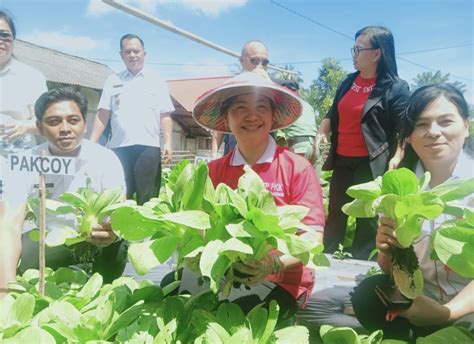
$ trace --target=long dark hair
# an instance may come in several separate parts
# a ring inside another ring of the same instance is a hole
[[[9,26],[12,33],[13,38],[15,39],[16,37],[16,30],[14,22],[12,16],[5,10],[0,10],[0,19],[3,19],[8,25]]]
[[[368,26],[359,30],[355,35],[356,40],[361,34],[368,34],[372,48],[380,49],[381,53],[381,58],[377,68],[377,73],[378,77],[389,77],[392,79],[398,78],[398,74],[395,53],[394,39],[390,30],[382,26]]]
[[[409,98],[404,114],[401,119],[400,123],[399,140],[399,144],[404,144],[406,139],[413,133],[416,123],[423,112],[432,102],[441,97],[445,97],[450,102],[455,105],[460,115],[463,119],[468,120],[469,116],[469,110],[467,102],[460,90],[451,84],[443,83],[445,84],[436,84],[424,86],[417,89]],[[403,165],[410,168],[414,168],[418,158],[411,146],[407,144],[406,147]]]

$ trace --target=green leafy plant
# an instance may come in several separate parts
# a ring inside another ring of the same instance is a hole
[[[219,302],[217,295],[209,291],[192,296],[186,295],[170,296],[170,292],[175,288],[176,284],[161,288],[148,281],[138,283],[131,278],[122,277],[109,284],[103,284],[102,277],[97,273],[89,278],[83,271],[64,268],[55,271],[47,269],[46,293],[43,298],[38,292],[38,270],[28,270],[9,286],[13,291],[0,301],[0,342],[5,343],[80,343],[93,342],[138,343],[285,343],[294,339],[299,343],[308,343],[308,330],[301,326],[292,326],[279,329],[277,323],[279,312],[276,302],[272,302],[267,310],[258,305],[245,316],[240,308],[235,304]]]
[[[184,265],[209,279],[211,289],[215,291],[219,289],[228,293],[233,283],[233,263],[250,259],[259,260],[276,248],[280,252],[299,258],[304,264],[311,265],[329,264],[322,253],[323,246],[303,239],[296,234],[300,230],[309,230],[301,221],[307,213],[308,209],[302,206],[290,205],[277,207],[271,193],[267,191],[261,179],[252,169],[246,168],[245,173],[239,180],[237,190],[233,190],[225,184],[221,184],[214,188],[208,176],[207,165],[203,163],[195,165],[183,161],[171,172],[168,183],[159,198],[154,199],[142,206],[123,206],[114,211],[111,216],[112,226],[115,232],[125,239],[133,242],[129,249],[129,258],[138,274],[143,274],[153,267],[163,263],[175,253],[178,267]],[[224,276],[226,281],[221,287],[220,282]]]
[[[370,267],[367,271],[366,276],[368,277],[381,274],[384,272],[379,268],[375,267],[371,266],[373,267]]]
[[[194,343],[200,344],[205,343],[227,344],[228,343],[246,343],[250,344],[267,343],[285,343],[289,340],[299,343],[308,343],[308,328],[301,326],[291,326],[275,331],[279,312],[276,301],[271,301],[268,311],[260,306],[257,306],[245,316],[240,307],[235,304],[229,303],[221,304],[215,314],[204,311],[197,311],[193,319],[197,327],[202,327],[202,319],[207,319],[211,320],[207,325],[207,329],[201,336],[197,337]]]
[[[163,188],[168,182],[171,171],[171,168],[167,167],[163,167],[161,171],[161,188]]]
[[[433,251],[432,258],[441,260],[447,266],[461,275],[468,278],[474,278],[474,253],[474,213],[468,209],[465,209],[465,217],[444,222],[433,235],[432,239]]]
[[[79,237],[74,240],[75,242],[85,240],[92,230],[93,226],[103,222],[105,217],[109,215],[115,209],[116,204],[120,202],[123,191],[119,190],[105,190],[102,192],[97,192],[91,187],[90,180],[88,184],[85,188],[81,188],[76,192],[62,194],[59,198],[68,206],[72,208],[78,220],[78,227]]]
[[[338,249],[332,254],[333,258],[341,260],[352,258],[352,254],[349,252],[344,251],[344,246],[341,244],[339,244]]]
[[[94,225],[102,223],[111,212],[121,204],[122,194],[122,190],[106,190],[102,192],[97,192],[92,188],[90,179],[87,179],[87,187],[81,188],[76,192],[66,193],[59,196],[59,200],[46,199],[46,216],[47,214],[45,245],[52,247],[62,245],[68,245],[75,263],[81,264],[82,268],[90,272],[92,268],[92,264],[97,256],[102,252],[102,248],[98,246],[90,244],[84,241],[89,237]],[[27,219],[37,223],[39,218],[39,198],[30,198],[28,201],[28,210]],[[39,229],[34,229],[28,233],[29,238],[34,241],[39,241]]]
[[[408,344],[408,342],[402,340],[384,339],[384,335],[382,330],[375,331],[368,335],[364,334],[359,334],[351,328],[345,327],[335,327],[328,325],[322,325],[319,333],[323,344],[396,344]],[[466,328],[455,326],[449,326],[435,332],[425,337],[421,337],[417,338],[416,343],[421,344],[447,343],[451,342],[462,343],[472,343],[474,336]]]
[[[102,192],[95,191],[91,186],[89,178],[86,187],[81,188],[75,192],[65,193],[59,196],[59,200],[46,199],[47,223],[47,229],[46,244],[49,246],[70,245],[84,241],[89,235],[94,225],[102,223],[111,212],[120,205],[121,200],[123,193],[121,190],[105,190]],[[31,198],[27,201],[29,210],[27,218],[36,222],[39,217],[39,198]],[[33,231],[29,236],[33,239],[38,237],[37,231]]]
[[[392,257],[392,271],[395,283],[403,294],[411,299],[420,295],[423,288],[423,278],[416,255],[413,250],[413,243],[420,236],[423,220],[432,220],[444,213],[456,216],[463,216],[465,209],[455,201],[464,198],[474,192],[474,178],[467,180],[450,180],[436,187],[429,191],[425,191],[430,181],[430,175],[427,171],[419,181],[413,172],[405,168],[395,170],[386,172],[383,176],[378,178],[371,182],[352,186],[347,190],[347,194],[355,199],[342,207],[343,212],[353,217],[374,217],[378,214],[382,214],[396,220],[397,224],[395,231],[396,237],[402,248],[394,249]]]
[[[380,330],[376,331],[369,335],[361,335],[359,334],[351,328],[347,327],[335,327],[328,325],[323,325],[320,329],[320,334],[323,344],[331,344],[335,343],[342,344],[378,344],[382,342],[383,336],[383,331]]]

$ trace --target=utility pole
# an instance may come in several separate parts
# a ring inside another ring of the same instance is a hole
[[[101,0],[105,3],[127,13],[142,19],[152,24],[160,27],[201,44],[208,47],[224,53],[233,57],[240,58],[240,54],[218,45],[202,38],[190,32],[186,31],[166,22],[128,5],[122,2],[118,2],[117,0]],[[267,69],[270,69],[294,75],[298,73],[277,67],[276,66],[268,65]]]

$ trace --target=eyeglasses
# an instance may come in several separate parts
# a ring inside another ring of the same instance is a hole
[[[265,67],[269,64],[269,60],[266,58],[261,59],[256,57],[249,59],[250,63],[254,65],[254,66],[258,66],[260,64],[264,67]]]
[[[356,47],[351,48],[351,51],[352,55],[357,56],[359,55],[361,51],[370,50],[374,50],[379,48],[361,48],[356,46]]]
[[[9,43],[13,42],[13,36],[10,32],[6,31],[0,31],[0,41],[6,42]]]

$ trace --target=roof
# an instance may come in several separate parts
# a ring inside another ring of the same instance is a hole
[[[21,61],[37,69],[42,72],[48,81],[82,86],[98,90],[102,90],[105,81],[108,76],[114,73],[107,65],[76,56],[33,44],[16,38],[14,55]],[[197,98],[205,92],[219,86],[232,76],[225,76],[223,77],[214,77],[189,79],[171,80],[166,81],[169,91],[174,103],[176,110],[173,114],[173,118],[183,125],[191,135],[204,136],[209,136],[208,131],[196,123],[192,117],[192,109]]]
[[[209,90],[217,87],[222,84],[227,80],[231,78],[231,76],[226,76],[224,77],[216,77],[202,78],[188,79],[170,80],[166,81],[169,92],[173,100],[176,110],[173,114],[173,118],[185,127],[189,134],[196,136],[210,136],[208,131],[197,123],[192,116],[192,111],[195,102],[200,95]]]
[[[115,73],[107,65],[76,56],[68,54],[20,40],[16,38],[14,54],[17,59],[37,69],[42,72],[48,81],[81,86],[101,90],[106,79],[110,74]]]
[[[230,76],[226,76],[224,77],[218,77],[202,78],[188,79],[170,80],[166,81],[170,94],[177,102],[183,106],[185,110],[191,113],[194,106],[195,100],[205,92],[211,89],[218,87],[226,81],[232,77]]]

